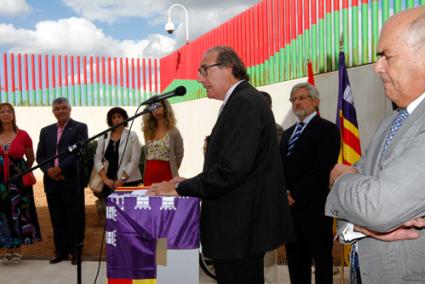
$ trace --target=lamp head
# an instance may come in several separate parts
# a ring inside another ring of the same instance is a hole
[[[174,24],[169,17],[168,20],[165,26],[165,30],[170,34],[172,34],[173,33],[175,29],[175,25]]]

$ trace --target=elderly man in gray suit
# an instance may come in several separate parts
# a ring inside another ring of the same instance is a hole
[[[425,211],[425,32],[425,7],[422,6],[399,13],[391,17],[382,28],[378,46],[379,59],[375,65],[375,70],[380,76],[383,82],[386,96],[399,108],[381,122],[364,156],[354,167],[336,165],[330,174],[330,181],[333,186],[326,203],[326,214],[351,223],[342,227],[340,238],[347,239],[351,228],[357,241],[353,255],[358,255],[361,283],[404,283],[410,281],[425,283],[425,235],[423,231]]]

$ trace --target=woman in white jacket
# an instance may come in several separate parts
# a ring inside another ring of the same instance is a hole
[[[122,186],[133,186],[138,185],[142,178],[139,166],[141,147],[137,134],[133,131],[129,132],[127,128],[127,122],[107,134],[103,137],[99,137],[94,162],[94,167],[101,178],[104,184],[102,192],[103,197],[108,196],[115,188]],[[114,107],[107,112],[107,123],[110,127],[116,125],[128,118],[127,112],[123,109],[119,107]]]

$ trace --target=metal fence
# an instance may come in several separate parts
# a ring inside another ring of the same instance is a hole
[[[379,32],[384,22],[393,14],[405,9],[425,4],[425,0],[360,0],[263,0],[250,8],[214,29],[210,31],[173,53],[161,59],[161,90],[168,90],[180,85],[185,85],[189,92],[188,96],[175,99],[174,101],[190,100],[205,96],[205,92],[196,81],[199,62],[202,55],[207,49],[216,45],[227,45],[233,47],[248,67],[248,71],[251,77],[251,82],[256,86],[261,86],[303,77],[307,75],[307,61],[311,60],[315,74],[333,71],[338,68],[338,57],[341,35],[343,39],[342,48],[346,55],[347,63],[349,67],[372,63],[376,61],[376,50]]]
[[[99,106],[122,105],[126,106],[137,105],[142,101],[159,92],[159,60],[152,58],[131,58],[95,56],[52,55],[32,54],[11,54],[4,53],[2,58],[3,72],[0,77],[1,91],[1,101],[11,103],[17,106],[41,106],[50,105],[54,98],[61,96],[67,97],[73,106]]]

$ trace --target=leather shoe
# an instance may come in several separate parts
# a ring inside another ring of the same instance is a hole
[[[78,264],[77,255],[75,254],[71,254],[71,264],[73,265],[77,265]]]
[[[51,259],[49,261],[50,264],[55,264],[68,259],[68,254],[60,254],[56,255]]]

